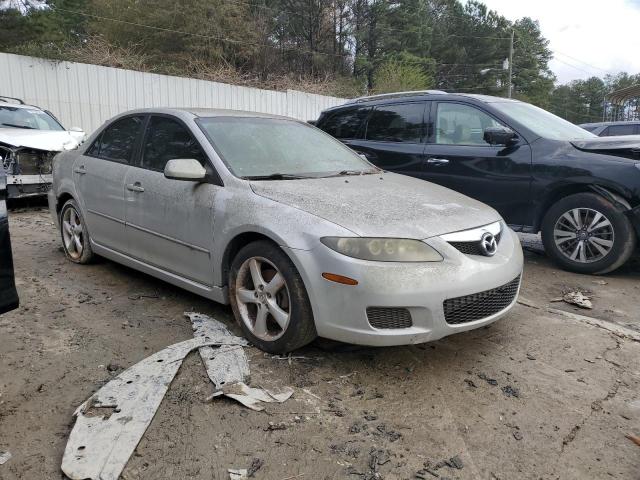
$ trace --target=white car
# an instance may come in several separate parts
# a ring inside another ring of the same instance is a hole
[[[50,187],[53,156],[62,151],[77,148],[85,138],[85,131],[76,127],[66,130],[53,114],[38,107],[25,104],[22,100],[11,97],[0,96],[0,162],[7,174],[7,195],[11,198],[46,194]]]
[[[238,323],[252,343],[268,352],[285,353],[311,342],[317,336],[363,345],[386,346],[426,342],[489,324],[508,312],[516,302],[524,259],[518,237],[492,208],[441,186],[380,170],[322,131],[293,119],[256,113],[190,109],[150,109],[127,112],[106,123],[81,148],[55,156],[49,207],[59,227],[67,259],[84,265],[96,253],[221,303],[230,303]]]

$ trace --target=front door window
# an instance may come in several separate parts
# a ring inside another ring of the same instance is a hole
[[[483,138],[485,129],[489,127],[497,127],[502,125],[492,117],[484,112],[472,106],[456,103],[444,103],[438,103],[435,126],[435,143],[449,145],[488,145]]]

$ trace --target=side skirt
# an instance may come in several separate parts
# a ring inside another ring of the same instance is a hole
[[[166,282],[219,303],[227,305],[229,303],[227,287],[207,286],[159,268],[148,264],[116,251],[100,245],[91,240],[92,250],[97,254],[104,257],[162,280]]]

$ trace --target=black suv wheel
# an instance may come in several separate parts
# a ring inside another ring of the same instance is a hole
[[[578,193],[564,198],[553,205],[546,214],[542,223],[542,238],[546,252],[553,260],[569,271],[587,274],[601,274],[613,271],[626,262],[633,253],[636,243],[636,237],[632,224],[625,214],[605,198],[593,193]]]

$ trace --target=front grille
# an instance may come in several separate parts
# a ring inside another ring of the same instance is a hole
[[[476,241],[464,241],[454,242],[456,241],[449,242],[452,246],[464,254],[469,255],[484,255],[480,248],[480,241],[478,240]],[[501,234],[495,235],[496,241],[499,245]]]
[[[375,307],[369,307],[366,311],[368,320],[371,326],[380,329],[395,329],[408,328],[412,326],[412,320],[410,312],[405,308]]]
[[[459,324],[471,322],[485,318],[497,313],[509,306],[515,299],[518,289],[520,281],[520,276],[504,285],[490,290],[469,295],[445,300],[443,304],[445,319],[448,324]]]

